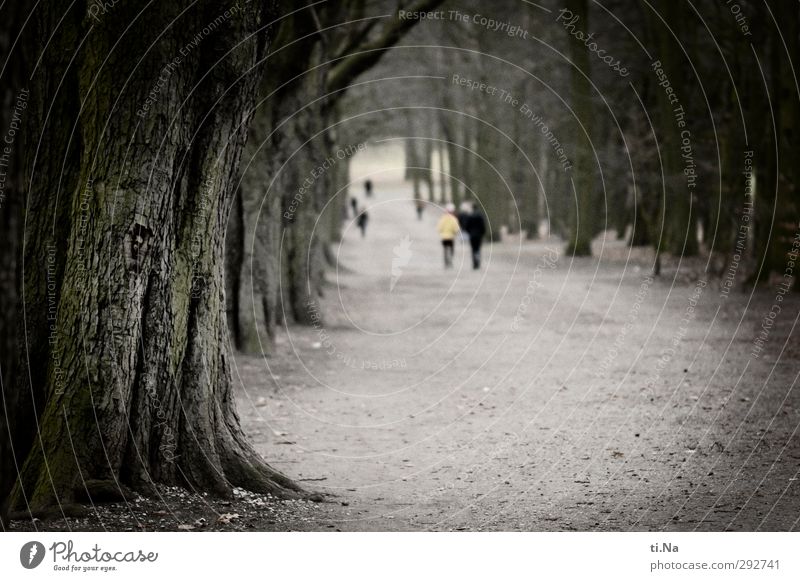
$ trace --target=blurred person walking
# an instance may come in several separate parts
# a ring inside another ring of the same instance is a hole
[[[366,208],[363,208],[358,215],[356,219],[357,226],[361,231],[362,238],[365,238],[366,234],[366,229],[369,217]]]
[[[454,250],[454,241],[460,230],[458,220],[455,215],[455,206],[451,203],[445,207],[445,212],[437,223],[437,230],[441,239],[444,252],[444,262],[445,268],[450,268],[452,265]]]
[[[466,218],[463,228],[466,232],[469,238],[472,252],[473,269],[480,269],[480,254],[482,242],[486,231],[486,225],[484,217],[480,211],[477,202],[472,205],[472,211]]]

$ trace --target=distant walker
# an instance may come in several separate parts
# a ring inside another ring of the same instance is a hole
[[[472,212],[464,219],[464,229],[469,237],[472,253],[473,269],[480,269],[480,254],[482,242],[486,231],[485,219],[480,211],[478,204],[474,203],[472,207]]]
[[[452,204],[447,204],[445,212],[440,219],[437,225],[437,230],[441,239],[444,252],[444,265],[446,269],[452,267],[454,248],[454,241],[460,230],[459,223],[455,215],[455,206]]]

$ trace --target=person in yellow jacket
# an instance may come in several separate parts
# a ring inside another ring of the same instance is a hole
[[[455,215],[455,206],[452,204],[448,204],[445,208],[445,212],[437,223],[437,230],[441,239],[444,251],[444,258],[445,268],[452,267],[454,248],[454,241],[460,231],[458,220]]]

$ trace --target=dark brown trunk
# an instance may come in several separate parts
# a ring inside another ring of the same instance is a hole
[[[24,222],[23,209],[23,192],[26,137],[31,134],[23,129],[31,123],[30,94],[31,87],[24,75],[26,53],[19,46],[13,53],[11,48],[21,29],[26,13],[22,5],[13,3],[6,6],[0,31],[0,53],[7,55],[3,73],[0,112],[0,128],[3,145],[0,155],[0,259],[0,530],[6,530],[8,504],[4,501],[14,484],[17,471],[17,458],[26,454],[32,440],[32,433],[29,429],[22,435],[22,428],[32,426],[31,405],[22,406],[21,396],[31,392],[22,390],[18,372],[20,355],[18,342],[20,289],[20,260],[21,229]],[[11,433],[19,436],[12,442]],[[55,37],[54,42],[59,43],[61,38]]]
[[[235,179],[258,84],[258,62],[266,50],[266,31],[261,27],[275,16],[273,10],[252,4],[228,12],[210,1],[198,3],[184,13],[166,3],[148,11],[147,21],[138,18],[135,6],[118,5],[96,24],[79,53],[72,96],[85,99],[78,126],[81,149],[78,180],[62,193],[69,200],[65,239],[57,241],[65,249],[63,277],[57,291],[58,316],[47,329],[51,350],[37,361],[48,361],[43,384],[46,404],[37,410],[40,429],[11,497],[14,509],[49,515],[55,506],[60,513],[82,499],[115,489],[121,496],[124,484],[147,492],[156,483],[180,484],[226,496],[234,486],[295,496],[299,490],[288,478],[268,467],[247,442],[241,430],[233,400],[224,295],[223,236],[234,197]],[[47,241],[51,225],[36,224],[30,239]],[[44,206],[54,203],[52,189],[30,192]],[[48,288],[26,271],[25,287]],[[47,255],[40,250],[38,255],[25,254],[26,262],[42,264]],[[153,92],[160,78],[168,78],[168,90]],[[37,104],[46,104],[53,92],[36,94]],[[44,16],[60,9],[46,2]],[[45,58],[59,58],[58,52],[47,50]],[[69,30],[82,31],[79,22]],[[180,26],[168,25],[177,17]]]

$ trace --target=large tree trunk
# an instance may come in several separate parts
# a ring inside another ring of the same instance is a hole
[[[282,310],[296,323],[310,325],[319,309],[315,306],[321,291],[325,265],[323,246],[326,242],[317,220],[324,204],[330,169],[339,162],[334,152],[325,150],[322,132],[325,125],[320,105],[316,103],[297,116],[296,112],[308,106],[308,95],[319,93],[319,81],[307,75],[301,81],[302,87],[292,94],[281,99],[282,113],[278,124],[288,120],[274,136],[278,141],[273,145],[291,153],[286,163],[274,176],[274,190],[268,195],[279,195],[282,200],[282,217],[280,243]]]
[[[243,235],[240,264],[233,270],[239,294],[237,318],[239,333],[238,347],[247,354],[271,354],[278,325],[288,322],[306,322],[312,310],[307,303],[316,293],[316,281],[309,278],[310,263],[308,257],[318,251],[317,238],[310,237],[318,207],[317,194],[319,181],[311,175],[317,161],[310,140],[320,127],[319,117],[321,104],[311,102],[319,95],[321,71],[313,71],[311,64],[318,38],[313,33],[315,25],[307,9],[284,19],[271,49],[269,74],[262,86],[263,99],[258,104],[248,138],[241,180],[242,218]],[[289,2],[284,0],[282,12],[292,10]]]
[[[4,132],[0,173],[2,177],[0,184],[0,530],[6,530],[7,505],[4,501],[14,484],[17,471],[16,455],[24,455],[32,442],[31,427],[34,423],[30,404],[23,406],[19,398],[27,396],[31,392],[13,388],[18,376],[19,349],[18,316],[20,297],[19,278],[21,231],[23,223],[24,155],[26,132],[22,129],[31,122],[30,87],[24,74],[26,53],[18,47],[13,53],[11,49],[19,33],[26,14],[24,7],[16,2],[4,6],[2,25],[0,29],[0,52],[6,56],[0,95],[0,126]],[[20,433],[20,438],[12,442],[10,433]],[[54,43],[59,44],[62,38],[54,37]],[[57,109],[60,103],[53,102]],[[24,437],[20,432],[25,429]]]
[[[4,281],[5,294],[12,301],[22,293],[24,297],[24,310],[10,302],[7,308],[16,310],[16,317],[10,310],[5,316],[0,334],[12,341],[25,336],[25,343],[3,352],[3,422],[8,421],[0,436],[4,442],[3,448],[3,514],[10,508],[10,494],[23,463],[34,443],[39,418],[48,393],[47,372],[51,356],[58,356],[57,345],[51,346],[49,342],[50,327],[56,314],[65,257],[65,239],[70,223],[68,214],[72,192],[78,183],[79,139],[70,139],[71,122],[78,108],[77,75],[69,66],[69,60],[78,38],[78,25],[82,16],[78,7],[65,12],[45,3],[22,31],[22,39],[17,48],[18,52],[39,54],[31,49],[39,37],[51,39],[37,74],[31,77],[28,62],[19,76],[20,85],[11,81],[8,86],[18,99],[26,88],[26,105],[20,131],[15,142],[9,182],[9,204],[6,208],[9,228],[5,233],[10,245],[2,249],[4,265],[14,266],[11,279]],[[19,62],[12,54],[11,74]],[[25,208],[24,220],[19,220],[18,208]],[[28,200],[22,198],[26,181],[28,186]],[[36,151],[42,143],[47,145],[37,158]],[[15,319],[21,333],[12,328]],[[24,267],[25,281],[20,279]],[[7,455],[9,447],[14,453]]]
[[[273,151],[271,142],[266,138],[272,125],[269,104],[258,108],[250,128],[248,140],[244,153],[242,176],[238,195],[241,202],[240,216],[233,214],[241,226],[241,235],[228,238],[229,246],[240,245],[237,252],[231,252],[232,258],[239,260],[229,269],[229,284],[237,299],[231,306],[236,310],[230,318],[235,320],[237,332],[237,346],[242,352],[252,354],[270,354],[272,350],[277,327],[282,321],[279,305],[279,258],[281,198],[274,190],[268,192],[272,176],[285,158],[284,151]]]
[[[797,228],[800,206],[797,183],[798,167],[784,152],[791,152],[795,157],[800,143],[799,119],[800,107],[797,103],[795,79],[790,58],[797,54],[800,11],[795,3],[779,3],[775,8],[782,29],[764,28],[769,31],[763,43],[764,49],[760,56],[761,64],[768,72],[767,84],[758,83],[760,100],[757,118],[751,122],[751,127],[761,127],[759,147],[755,155],[756,179],[756,198],[755,253],[758,263],[753,278],[758,282],[768,281],[771,274],[785,272],[787,259]],[[763,123],[764,112],[768,112],[772,122]],[[794,283],[794,290],[800,289],[800,284]],[[766,21],[766,15],[759,15]]]
[[[77,129],[81,151],[77,184],[60,193],[69,200],[69,210],[57,217],[67,236],[55,242],[65,249],[63,274],[57,287],[58,314],[47,330],[50,352],[39,354],[38,365],[48,362],[42,384],[46,405],[37,409],[39,432],[12,494],[12,507],[38,514],[126,486],[149,491],[154,483],[180,484],[226,496],[234,486],[292,496],[300,490],[290,480],[265,464],[243,436],[233,400],[223,281],[223,235],[232,204],[234,184],[259,79],[257,64],[265,52],[266,32],[262,27],[275,17],[270,3],[254,3],[230,10],[209,0],[184,11],[167,3],[151,7],[143,20],[133,5],[119,4],[94,26],[77,56],[76,86],[67,86],[68,96],[85,99]],[[38,245],[52,236],[52,224],[38,220],[26,235]],[[32,207],[54,204],[54,191],[43,187],[30,191]],[[61,8],[46,1],[39,17],[47,28]],[[34,95],[37,107],[45,109],[56,92],[45,90]],[[37,275],[26,272],[25,288],[47,288]],[[168,89],[152,97],[159,74],[169,78]],[[26,263],[42,264],[48,255],[25,251]],[[36,73],[46,81],[60,69],[43,66]],[[63,57],[51,47],[45,53],[45,61]]]

